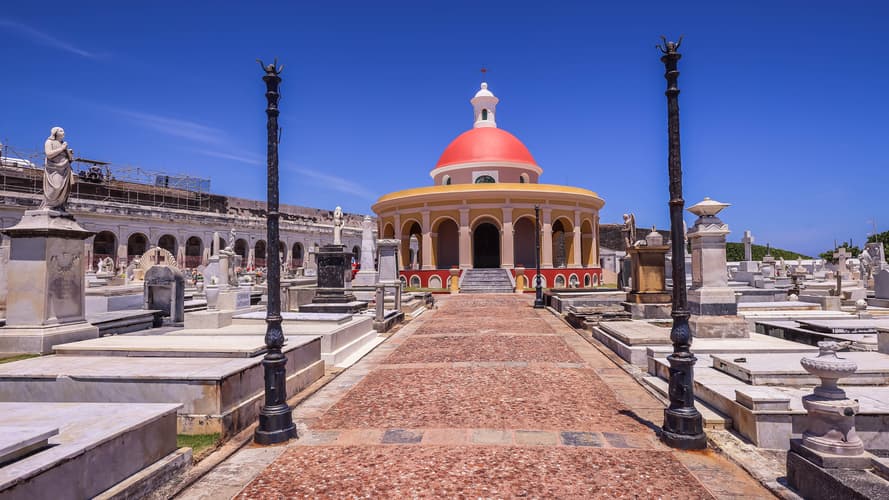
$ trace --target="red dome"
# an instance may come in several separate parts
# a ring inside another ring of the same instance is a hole
[[[498,128],[488,127],[484,128],[474,128],[465,132],[452,141],[444,151],[435,168],[471,162],[489,162],[494,161],[530,164],[536,166],[536,162],[529,151],[522,142],[510,133]]]

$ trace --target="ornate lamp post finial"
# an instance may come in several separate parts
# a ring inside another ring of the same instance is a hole
[[[256,443],[265,445],[279,443],[297,437],[297,432],[292,419],[292,411],[286,401],[286,358],[281,351],[285,340],[282,328],[280,282],[280,260],[276,258],[267,258],[267,283],[268,297],[265,341],[267,352],[262,363],[264,371],[265,393],[264,406],[260,409],[259,423],[253,439]],[[277,66],[277,58],[274,63],[266,66],[258,59],[265,72],[263,79],[267,87],[266,95],[268,103],[267,112],[267,173],[268,179],[267,202],[267,252],[276,252],[279,248],[279,207],[278,138],[278,109],[280,73],[284,66]]]
[[[673,344],[673,353],[666,358],[670,364],[669,394],[670,406],[665,410],[661,438],[668,446],[683,449],[706,449],[706,436],[703,431],[703,418],[694,405],[693,380],[693,369],[696,359],[690,350],[692,339],[687,301],[685,263],[685,236],[683,216],[682,179],[680,144],[678,97],[679,91],[677,84],[679,74],[677,64],[682,55],[677,52],[683,37],[676,43],[668,41],[662,35],[663,45],[659,47],[663,54],[661,60],[665,66],[666,90],[668,113],[668,158],[673,278],[672,301],[672,313],[673,323],[670,337]]]

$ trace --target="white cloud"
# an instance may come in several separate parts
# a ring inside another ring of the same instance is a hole
[[[355,196],[366,200],[375,201],[378,196],[358,183],[341,177],[325,174],[318,171],[288,164],[282,164],[279,169],[301,175],[308,183],[314,186]],[[197,153],[216,158],[225,159],[260,167],[264,167],[266,163],[265,159],[249,153],[232,153],[202,149],[195,149]]]
[[[123,109],[110,107],[106,109],[128,118],[136,124],[165,134],[207,144],[223,144],[225,134],[222,130],[191,121],[170,117]]]
[[[353,195],[366,200],[375,201],[378,197],[375,193],[371,192],[360,184],[347,179],[331,175],[320,173],[319,171],[293,166],[284,166],[285,170],[297,173],[308,178],[311,184],[317,186],[344,193]]]
[[[0,19],[0,27],[19,33],[34,42],[42,45],[63,50],[79,56],[91,59],[100,59],[108,56],[106,54],[102,54],[85,50],[72,44],[59,39],[47,33],[38,30],[25,24],[5,19]]]

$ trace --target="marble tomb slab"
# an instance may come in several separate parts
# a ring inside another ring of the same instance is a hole
[[[250,358],[264,354],[266,350],[264,338],[253,335],[198,336],[178,335],[154,335],[148,336],[118,335],[54,346],[55,353],[61,355],[102,356],[157,357],[202,357],[225,358]],[[286,347],[294,344],[302,345],[311,341],[312,337],[296,337],[287,340]]]
[[[799,301],[785,301],[781,302],[740,302],[737,306],[739,311],[816,311],[821,309],[818,304]]]
[[[58,425],[47,424],[19,423],[21,424],[8,424],[2,425],[2,432],[0,432],[0,464],[5,464],[15,460],[20,457],[39,449],[46,447],[49,439],[59,433]]]
[[[878,340],[876,333],[833,333],[813,330],[802,327],[801,322],[785,320],[779,321],[756,321],[756,331],[775,337],[815,346],[820,341],[831,340],[852,342],[852,350],[876,351]]]
[[[630,345],[660,345],[671,344],[670,337],[670,328],[656,326],[646,322],[636,321],[617,321],[615,322],[602,322],[597,326],[601,329],[625,344]]]
[[[0,401],[155,403],[181,403],[178,418],[179,432],[187,434],[234,433],[252,423],[257,417],[263,401],[264,375],[261,356],[247,358],[191,357],[143,357],[64,355],[52,355],[0,364]],[[283,349],[286,359],[287,397],[292,396],[324,375],[324,363],[321,359],[321,338],[317,336],[289,338]],[[213,338],[201,337],[202,343],[211,345]]]
[[[768,353],[764,354],[711,354],[713,368],[730,375],[742,381],[755,385],[812,386],[820,384],[820,379],[811,375],[802,368],[799,361],[804,357],[813,357],[812,355],[796,353]],[[840,352],[838,356],[855,362],[859,369],[853,374],[840,380],[840,386],[857,385],[889,385],[889,355],[875,352]]]
[[[847,319],[821,320],[799,319],[798,322],[804,327],[815,331],[838,334],[857,333],[871,333],[876,334],[879,328],[889,328],[889,319]]]
[[[340,324],[346,323],[352,319],[353,314],[335,313],[318,313],[290,312],[286,311],[281,313],[281,317],[285,322],[296,321],[301,321],[322,322]],[[266,311],[253,311],[253,312],[238,314],[233,316],[234,321],[240,320],[265,321],[266,317]]]
[[[20,426],[58,428],[58,435],[49,438],[50,447],[36,452],[0,467],[0,497],[7,499],[30,499],[51,498],[55,500],[90,498],[98,495],[127,478],[175,452],[176,448],[176,412],[179,404],[41,403],[11,402],[0,404],[3,420],[0,424],[0,434],[7,435]]]

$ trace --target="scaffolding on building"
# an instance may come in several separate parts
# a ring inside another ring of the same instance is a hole
[[[130,165],[118,165],[106,162],[76,157],[72,164],[72,170],[77,179],[72,187],[71,198],[136,205],[202,211],[211,211],[210,179],[188,175],[152,170]],[[18,151],[3,144],[0,148],[0,191],[36,194],[43,193],[43,152]]]

